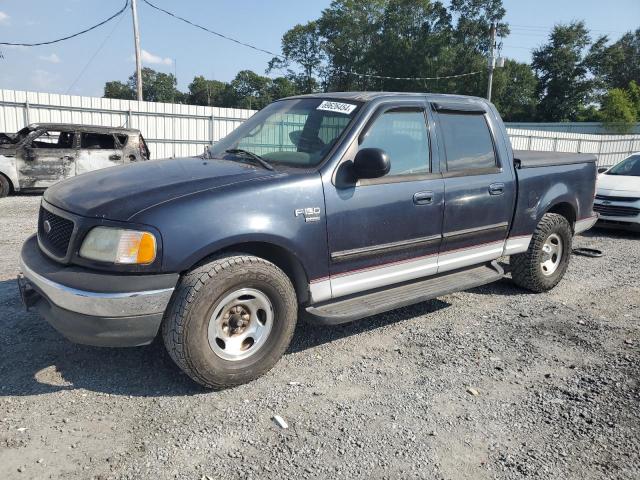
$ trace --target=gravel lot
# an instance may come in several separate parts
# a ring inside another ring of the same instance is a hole
[[[607,252],[601,259],[574,256],[566,277],[557,288],[547,294],[531,295],[505,281],[338,327],[323,329],[300,324],[289,352],[268,375],[250,384],[221,392],[208,392],[195,385],[172,364],[160,343],[137,349],[101,349],[70,344],[35,314],[22,311],[14,281],[20,245],[35,228],[39,195],[0,198],[0,479],[53,478],[72,479],[343,478],[512,479],[526,477],[548,479],[640,478],[640,236],[596,230],[576,239],[576,246],[593,246]],[[277,413],[290,424],[282,430],[271,419]]]

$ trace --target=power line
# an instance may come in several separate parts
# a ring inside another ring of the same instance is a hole
[[[76,78],[67,90],[65,94],[69,94],[73,88],[83,75],[92,62],[108,41],[111,37],[120,24],[124,16],[122,16],[116,23],[112,29],[107,35],[103,41],[89,59]]]
[[[128,6],[129,0],[125,0],[124,6],[117,12],[108,18],[86,29],[68,36],[61,38],[49,41],[34,43],[22,43],[4,42],[0,42],[0,45],[31,47],[54,44],[63,41],[76,37],[89,32],[107,23],[122,14]]]
[[[286,58],[281,55],[259,47],[247,43],[225,35],[193,22],[169,11],[155,5],[148,0],[141,0],[146,4],[155,9],[168,15],[192,26],[224,39],[235,43],[273,56],[282,59]],[[366,78],[388,80],[422,81],[429,80],[440,80],[464,77],[478,74],[480,71],[471,72],[462,74],[431,77],[396,77],[371,74],[367,74],[344,70],[336,70],[336,72],[349,75]]]
[[[279,58],[283,59],[285,58],[281,55],[241,41],[236,39],[212,30],[208,28],[195,23],[178,15],[153,4],[147,0],[143,0],[143,2],[153,8],[179,20],[190,25],[214,35],[227,40],[254,50],[262,52]]]

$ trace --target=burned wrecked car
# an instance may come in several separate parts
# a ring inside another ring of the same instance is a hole
[[[140,132],[134,129],[66,124],[32,124],[22,129],[15,134],[0,134],[0,198],[16,191],[43,190],[61,180],[94,170],[126,163],[149,160],[150,152]]]

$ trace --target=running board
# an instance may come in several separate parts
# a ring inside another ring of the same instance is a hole
[[[488,264],[441,274],[397,286],[393,286],[346,297],[307,307],[307,320],[314,324],[325,325],[335,325],[349,322],[405,306],[433,299],[446,294],[469,289],[499,280],[504,276],[504,270],[494,261]]]

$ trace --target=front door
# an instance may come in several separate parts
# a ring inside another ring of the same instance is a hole
[[[512,168],[503,161],[508,156],[496,146],[490,126],[491,122],[490,112],[481,111],[457,111],[452,108],[436,112],[445,161],[442,166],[445,188],[445,204],[443,226],[443,242],[438,261],[438,272],[448,271],[496,259],[501,256],[513,213],[516,192]]]
[[[115,136],[110,133],[80,132],[81,139],[77,165],[77,174],[79,174],[112,166],[119,165],[124,163],[122,150],[116,142]]]
[[[349,149],[338,171],[348,166],[360,148],[380,148],[388,154],[391,165],[390,173],[380,178],[343,182],[338,177],[325,187],[328,239],[330,258],[330,289],[333,298],[382,287],[436,273],[438,252],[440,248],[444,193],[443,181],[437,170],[437,162],[431,161],[429,133],[425,105],[420,102],[408,102],[400,108],[393,106],[383,107],[374,114],[374,119]],[[436,172],[431,168],[436,164]]]
[[[22,163],[18,167],[18,178],[21,189],[38,188],[46,188],[61,180],[75,175],[77,150],[75,146],[75,135],[73,131],[50,130],[43,129],[36,132],[25,144],[21,149],[19,154],[22,158]]]

